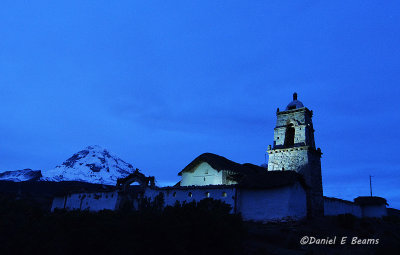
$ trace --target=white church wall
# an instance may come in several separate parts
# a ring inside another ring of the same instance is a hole
[[[185,202],[188,203],[194,201],[198,202],[206,198],[211,198],[220,200],[228,204],[232,207],[232,213],[234,209],[235,197],[235,187],[217,187],[213,187],[195,187],[191,188],[189,187],[173,188],[173,187],[165,189],[155,189],[147,188],[145,192],[145,197],[149,197],[153,200],[155,197],[161,193],[163,193],[164,197],[165,206],[171,206],[175,205],[176,201],[181,203]]]
[[[115,210],[118,197],[118,193],[115,191],[110,192],[106,192],[86,193],[78,193],[70,194],[64,197],[58,197],[54,199],[53,198],[52,211],[55,209],[80,210],[84,210],[97,211],[106,209],[111,210]],[[65,202],[65,208],[63,207]],[[66,201],[63,200],[66,199]]]
[[[324,197],[324,214],[327,215],[351,214],[358,217],[362,217],[362,211],[360,206],[352,202],[333,198],[328,198]]]
[[[298,184],[274,189],[254,190],[240,190],[238,197],[238,211],[241,213],[244,220],[264,221],[279,220],[285,218],[298,219],[303,218],[307,215],[306,200],[306,194],[303,188]]]
[[[65,208],[63,209],[71,210],[82,209],[81,206],[81,194],[85,194],[86,196],[86,193],[76,193],[72,194],[69,194],[65,196],[66,201],[65,204]]]
[[[118,197],[118,193],[115,191],[111,192],[91,193],[90,193],[85,197],[82,203],[82,210],[84,210],[97,211],[106,209],[110,210],[114,210],[116,207],[116,205]]]
[[[55,197],[53,200],[51,209],[52,213],[55,209],[64,209],[65,197]]]
[[[289,199],[288,203],[289,213],[289,217],[296,218],[302,218],[306,217],[307,213],[307,196],[306,192],[303,187],[300,183],[296,183],[295,185],[289,187]]]
[[[306,196],[304,190],[299,183],[294,185],[280,188],[263,190],[238,190],[238,195],[236,203],[236,212],[240,212],[245,220],[263,221],[278,220],[284,218],[300,219],[306,216]],[[230,205],[232,209],[231,213],[235,213],[235,200],[236,186],[207,186],[167,188],[145,188],[144,196],[152,200],[161,193],[164,195],[165,206],[173,206],[178,201],[181,203],[188,203],[194,201],[198,202],[206,198],[211,198],[220,200]],[[83,193],[70,194],[65,197],[58,197],[53,200],[52,211],[56,208],[63,209],[65,204],[65,209],[70,210],[84,210],[97,211],[106,209],[113,210],[117,209],[118,195],[116,190],[111,192]]]
[[[212,168],[208,163],[204,162],[203,162],[197,166],[194,170],[193,172],[183,172],[182,175],[182,179],[180,185],[183,186],[190,186],[194,185],[198,186],[211,185],[219,185],[223,184],[222,171],[218,171]]]
[[[380,217],[387,216],[387,209],[385,205],[383,204],[381,205],[366,205],[361,207],[362,209],[362,216],[365,217]]]

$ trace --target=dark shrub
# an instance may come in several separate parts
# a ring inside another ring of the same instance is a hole
[[[99,255],[104,254],[242,254],[243,229],[241,219],[237,216],[229,214],[230,207],[218,201],[207,200],[196,203],[181,204],[161,210],[159,206],[163,203],[163,198],[159,197],[156,202],[148,204],[144,211],[135,211],[130,209],[118,211],[102,211],[95,213],[84,211],[72,211],[58,210],[53,213],[43,211],[28,200],[18,200],[14,197],[0,196],[0,254],[95,254]]]
[[[340,226],[347,229],[353,229],[356,221],[357,221],[357,217],[351,214],[342,214],[337,216],[337,222],[339,225]]]

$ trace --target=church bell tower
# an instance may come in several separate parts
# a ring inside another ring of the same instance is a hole
[[[277,122],[274,131],[274,139],[273,146],[269,145],[267,152],[269,154],[268,171],[280,171],[293,170],[301,174],[304,178],[307,188],[307,211],[309,216],[316,216],[323,215],[324,208],[323,201],[322,179],[321,172],[321,163],[320,159],[322,154],[320,149],[315,147],[314,130],[312,120],[313,112],[306,108],[301,101],[297,100],[297,93],[293,93],[293,101],[289,103],[284,111],[276,110]]]

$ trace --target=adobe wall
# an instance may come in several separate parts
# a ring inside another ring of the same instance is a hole
[[[152,200],[161,193],[164,198],[165,206],[174,206],[177,201],[181,203],[188,203],[194,201],[198,202],[206,198],[211,198],[220,200],[231,206],[231,213],[241,213],[244,220],[264,221],[279,220],[283,218],[292,219],[299,219],[306,216],[306,194],[302,186],[298,182],[294,185],[280,188],[259,190],[243,189],[239,189],[235,186],[222,185],[189,187],[147,188],[144,191],[143,196]],[[53,199],[52,212],[56,208],[60,209],[97,211],[106,209],[111,210],[115,210],[119,208],[121,200],[124,197],[116,191],[108,192],[80,193],[70,194],[64,197],[57,197]],[[133,205],[137,209],[138,199],[132,199]]]
[[[165,188],[155,189],[147,188],[145,192],[144,196],[153,199],[161,193],[164,195],[165,206],[174,206],[177,201],[181,203],[185,202],[188,203],[194,201],[198,202],[203,199],[207,198],[211,198],[220,200],[228,204],[232,207],[232,212],[234,212],[235,204],[235,194],[236,188],[233,186],[229,187],[225,186],[219,187],[213,186],[204,188],[194,187],[189,187]]]
[[[244,220],[262,221],[269,221],[285,219],[292,219],[294,220],[303,218],[307,216],[306,197],[306,193],[298,182],[296,185],[273,189],[251,190],[244,189],[239,191],[238,200],[238,212],[241,213]]]
[[[365,217],[375,217],[379,218],[385,216],[387,216],[387,209],[385,205],[383,204],[381,205],[365,205],[361,207],[362,209],[362,216]]]
[[[55,197],[52,202],[51,211],[52,212],[56,209],[64,209],[65,197]]]
[[[361,207],[353,202],[334,198],[330,198],[324,197],[324,211],[325,215],[334,215],[347,214],[351,214],[357,217],[362,217],[362,211]]]
[[[228,204],[232,207],[232,213],[234,213],[236,207],[236,213],[241,213],[244,220],[261,221],[265,221],[280,220],[285,218],[294,220],[303,218],[307,216],[306,198],[306,194],[302,186],[298,183],[294,184],[296,185],[273,189],[256,190],[252,189],[237,189],[237,199],[235,208],[235,197],[236,187],[196,187],[185,187],[162,189],[146,189],[145,196],[153,199],[162,192],[166,206],[173,206],[178,201],[181,203],[186,202],[199,201],[206,198],[211,198],[220,200]]]
[[[268,171],[282,171],[282,167],[286,170],[294,170],[301,174],[309,188],[308,193],[308,208],[310,216],[316,216],[323,215],[324,206],[323,203],[322,177],[321,170],[320,154],[315,150],[311,150],[306,146],[301,147],[296,147],[280,149],[270,150],[268,152],[269,156]]]
[[[218,171],[212,168],[208,163],[204,162],[203,162],[196,167],[193,172],[183,172],[182,175],[182,179],[180,185],[183,186],[190,186],[194,185],[198,186],[209,185],[218,185],[223,184],[223,171]]]
[[[81,210],[97,211],[106,209],[111,210],[115,210],[117,206],[118,192],[116,191],[111,191],[109,192],[104,192],[82,193],[77,193],[69,194],[64,197],[57,197],[53,199],[51,211],[54,211],[54,209]]]

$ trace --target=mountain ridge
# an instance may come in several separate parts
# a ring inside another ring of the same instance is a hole
[[[52,169],[43,171],[42,172],[43,177],[40,178],[40,181],[80,181],[99,184],[114,185],[116,184],[118,178],[124,178],[135,170],[132,164],[128,163],[117,156],[112,154],[107,150],[97,145],[89,146],[82,150],[74,154],[60,165],[59,165]]]
[[[34,170],[27,168],[28,169],[9,171],[7,171],[0,173],[0,180],[4,180],[17,182],[26,181],[31,181],[38,180],[42,177],[41,170]]]

